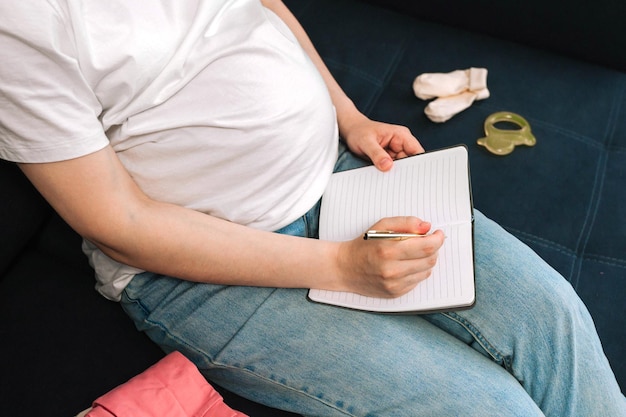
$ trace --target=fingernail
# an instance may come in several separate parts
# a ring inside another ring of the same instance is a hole
[[[385,158],[380,161],[379,165],[382,170],[387,170],[391,168],[393,164],[393,160],[390,158]]]

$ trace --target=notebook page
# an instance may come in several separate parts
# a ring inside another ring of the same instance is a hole
[[[336,241],[350,240],[361,235],[382,217],[412,215],[431,222],[435,228],[451,224],[471,221],[470,189],[467,160],[467,151],[465,147],[454,147],[396,161],[391,171],[381,172],[372,166],[333,174],[322,199],[322,207],[320,215],[320,239]]]
[[[312,290],[308,293],[310,299],[342,306],[384,312],[426,310],[434,310],[449,306],[461,307],[471,305],[474,300],[473,256],[470,190],[466,147],[454,147],[396,161],[391,172],[382,173],[373,166],[334,174],[323,197],[320,218],[320,239],[340,241],[353,239],[360,236],[380,218],[399,215],[414,215],[432,223],[434,228],[443,230],[447,238],[439,254],[438,262],[430,278],[421,283],[411,292],[397,299],[381,299],[341,292]]]

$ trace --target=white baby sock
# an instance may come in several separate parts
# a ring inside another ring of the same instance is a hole
[[[471,106],[474,101],[489,98],[489,92],[487,85],[487,69],[481,68],[470,68],[465,70],[458,70],[447,73],[428,73],[422,74],[416,78],[413,84],[413,90],[418,98],[425,100],[439,97],[427,105],[424,113],[434,122],[445,122],[455,115]]]

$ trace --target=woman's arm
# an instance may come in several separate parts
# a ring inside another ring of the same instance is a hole
[[[101,150],[79,158],[54,163],[20,164],[21,169],[60,215],[81,235],[95,244],[107,255],[119,262],[142,269],[188,280],[224,284],[300,288],[316,288],[351,291],[367,295],[394,296],[404,293],[428,276],[436,260],[436,254],[444,239],[440,232],[426,238],[395,242],[366,242],[361,239],[340,243],[301,238],[261,231],[235,224],[189,209],[152,200],[141,191],[123,166],[112,148],[108,146]],[[294,29],[323,75],[340,114],[339,121],[345,135],[354,138],[356,119],[369,121],[360,114],[336,83],[315,52],[304,32],[281,2],[271,2],[277,11]],[[430,226],[413,217],[382,220],[376,227],[424,234]],[[361,143],[356,139],[349,139],[352,144]]]
[[[409,290],[428,275],[436,260],[436,254],[444,239],[440,232],[426,238],[395,242],[376,243],[359,239],[341,243],[302,238],[261,231],[225,221],[185,208],[152,200],[141,191],[124,168],[112,148],[107,148],[86,156],[62,162],[34,164],[20,164],[21,169],[60,215],[81,235],[96,244],[105,254],[118,261],[138,268],[189,280],[234,285],[335,289],[379,296],[397,296]],[[417,218],[384,219],[377,227],[424,234],[429,227]]]
[[[297,20],[281,0],[261,0],[262,4],[280,17],[292,31],[324,79],[337,112],[338,123],[340,134],[353,152],[360,156],[367,157],[381,170],[385,171],[390,170],[393,164],[392,160],[423,152],[424,150],[417,140],[406,127],[377,122],[369,119],[358,110],[353,102],[345,93],[336,81],[317,52],[305,31]]]

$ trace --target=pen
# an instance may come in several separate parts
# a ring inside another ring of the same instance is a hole
[[[403,240],[416,237],[424,237],[428,235],[424,234],[410,233],[405,233],[390,231],[386,231],[368,230],[363,236],[363,240],[376,239],[399,240]]]

